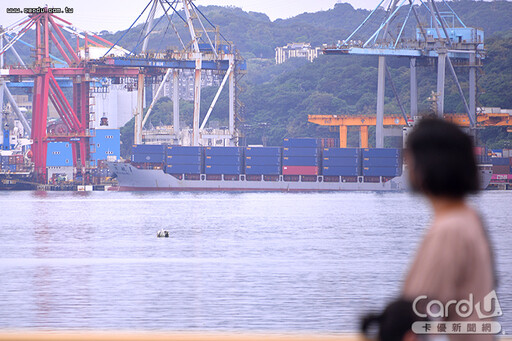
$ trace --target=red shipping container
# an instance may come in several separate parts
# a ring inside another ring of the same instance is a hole
[[[510,166],[508,165],[493,165],[492,168],[493,174],[510,174]]]
[[[283,166],[283,175],[318,175],[318,167],[316,166]]]
[[[484,155],[485,149],[484,147],[474,147],[474,154],[480,156]]]

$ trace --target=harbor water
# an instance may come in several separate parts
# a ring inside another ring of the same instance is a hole
[[[359,317],[366,312],[381,308],[399,293],[402,279],[431,216],[430,208],[425,200],[407,193],[340,192],[336,193],[265,193],[65,192],[1,192],[0,200],[0,330],[123,330],[160,331],[237,331],[348,332],[357,330]],[[512,192],[484,192],[471,200],[484,217],[494,244],[499,279],[498,296],[504,314],[500,321],[506,334],[512,332]],[[170,238],[157,238],[155,233],[162,228],[170,231]]]

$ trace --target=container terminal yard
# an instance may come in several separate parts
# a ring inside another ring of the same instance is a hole
[[[2,29],[0,43],[0,101],[8,100],[9,108],[2,114],[2,135],[0,185],[1,189],[100,190],[110,189],[233,190],[400,190],[405,188],[401,150],[384,148],[384,136],[403,136],[418,119],[417,66],[437,65],[437,87],[433,101],[435,113],[473,133],[482,128],[495,126],[512,127],[512,110],[477,107],[477,72],[485,58],[483,30],[466,26],[455,13],[440,13],[436,1],[429,1],[430,25],[418,20],[415,7],[402,1],[391,1],[389,10],[378,29],[365,40],[356,41],[351,38],[362,30],[374,12],[345,39],[334,45],[324,45],[322,53],[340,58],[346,55],[375,56],[378,60],[377,114],[373,116],[309,115],[307,121],[339,130],[339,140],[326,148],[323,138],[305,139],[286,138],[282,146],[271,147],[245,146],[241,128],[240,80],[247,71],[247,64],[233,44],[226,39],[192,1],[177,1],[172,4],[159,0],[151,0],[139,16],[147,16],[140,54],[122,48],[124,34],[117,42],[111,42],[91,32],[79,29],[50,11],[35,13]],[[180,127],[179,86],[173,87],[173,126],[167,133],[165,142],[150,139],[144,128],[166,83],[172,79],[176,86],[181,72],[194,74],[192,129]],[[98,94],[119,83],[130,84],[137,92],[132,160],[121,160],[119,128],[108,125],[119,118],[124,99],[120,99],[108,108],[102,108],[97,104]],[[512,157],[510,149],[490,150],[479,146],[475,151],[483,177],[484,188],[509,189],[512,183]],[[166,18],[173,28],[177,20],[188,28],[189,37],[178,36],[182,46],[176,50],[154,53],[147,50],[150,34],[156,26],[155,13],[159,7],[177,16]],[[386,58],[402,57],[410,59],[410,111],[404,107],[387,66]],[[201,82],[208,71],[223,75],[216,94],[202,122],[200,115]],[[401,7],[408,7],[417,20],[414,39],[400,40],[409,15],[402,24],[399,35],[390,40],[387,34]],[[453,77],[466,112],[462,114],[445,114],[444,109],[445,73]],[[227,128],[214,130],[208,127],[208,120],[224,86],[228,92]],[[17,104],[10,90],[17,87],[30,88],[33,116],[30,123]],[[384,115],[384,94],[387,78],[401,110],[399,115]],[[32,46],[34,63],[26,64],[15,49],[20,42]],[[465,98],[454,67],[469,71],[469,98]],[[360,149],[347,148],[347,130],[354,127],[360,130]],[[368,129],[375,125],[376,149],[368,148]],[[5,65],[4,53],[12,53],[16,58],[16,65]],[[35,30],[35,42],[22,41],[24,34],[31,29]],[[447,15],[454,17],[452,27],[439,18]],[[56,111],[59,119],[49,120],[49,109]],[[160,83],[154,94],[146,84]],[[71,43],[62,32],[70,34],[76,42]],[[56,61],[64,62],[65,67],[55,67]],[[107,110],[118,112],[110,118]]]

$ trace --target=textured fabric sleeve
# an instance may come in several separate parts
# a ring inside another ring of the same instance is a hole
[[[431,299],[437,299],[444,301],[458,299],[458,286],[466,270],[467,246],[464,236],[464,230],[456,226],[452,226],[440,228],[431,231],[426,235],[414,260],[405,281],[403,292],[404,296],[413,300],[420,295],[426,295]]]

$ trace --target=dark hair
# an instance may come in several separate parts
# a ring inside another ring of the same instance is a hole
[[[408,156],[412,157],[412,175],[410,180],[412,189],[429,195],[459,199],[479,190],[479,179],[473,151],[473,145],[470,136],[453,124],[437,118],[423,118],[414,128],[407,141]]]
[[[411,330],[412,324],[417,321],[425,320],[415,315],[412,308],[412,302],[404,299],[398,299],[389,304],[381,314],[370,314],[364,317],[361,321],[361,330],[366,336],[369,330],[372,325],[377,325],[378,329],[378,341],[401,341],[406,333]]]

